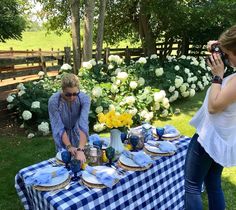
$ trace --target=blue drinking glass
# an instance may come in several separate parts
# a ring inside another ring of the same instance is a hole
[[[157,127],[156,129],[156,133],[158,136],[159,137],[158,140],[163,140],[161,139],[164,133],[165,129],[161,127]]]
[[[71,160],[71,153],[68,151],[63,151],[61,154],[62,161],[65,163],[65,167],[66,167],[68,171],[69,169],[69,164]]]
[[[136,148],[139,142],[139,137],[135,135],[131,135],[133,136],[130,136],[130,143],[132,146],[132,151],[136,151]]]
[[[127,138],[127,133],[123,132],[121,132],[121,140],[123,144],[124,142]]]
[[[107,147],[105,151],[106,157],[107,157],[109,161],[106,165],[110,167],[111,167],[112,163],[112,160],[115,156],[115,149],[112,147],[108,147],[108,149]]]
[[[93,145],[101,150],[102,148],[103,142],[99,140],[95,140],[97,141],[93,141]]]
[[[70,179],[73,181],[78,181],[79,180],[79,176],[78,178],[77,174],[80,170],[81,168],[81,164],[80,160],[74,159],[72,160],[71,161],[70,166],[71,170],[74,174],[74,176]]]

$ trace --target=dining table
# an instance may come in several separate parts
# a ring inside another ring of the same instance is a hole
[[[41,191],[31,186],[25,186],[24,177],[32,175],[36,171],[50,165],[53,158],[35,164],[22,169],[15,175],[15,187],[18,195],[25,209],[40,209],[44,210],[48,209],[69,210],[96,210],[103,209],[110,210],[114,209],[119,210],[134,210],[143,209],[147,210],[151,209],[160,210],[179,210],[184,209],[184,166],[186,153],[190,138],[186,136],[182,136],[171,142],[176,145],[177,151],[172,156],[158,156],[152,157],[154,161],[152,166],[146,170],[142,171],[128,171],[120,177],[120,180],[111,188],[89,188],[78,182],[71,182],[69,186],[52,191]],[[80,176],[82,172],[78,174]]]

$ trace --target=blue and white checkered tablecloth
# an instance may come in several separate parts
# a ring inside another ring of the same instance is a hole
[[[44,210],[49,209],[54,209],[63,210],[61,209],[74,210],[80,209],[89,210],[96,210],[103,209],[110,210],[114,209],[119,210],[134,210],[143,209],[147,210],[151,209],[160,210],[179,210],[183,209],[184,203],[183,199],[184,195],[184,164],[187,147],[189,143],[189,138],[184,137],[175,141],[178,149],[175,155],[167,157],[156,157],[155,162],[152,167],[146,171],[138,172],[129,171],[112,189],[107,188],[103,189],[93,189],[89,190],[78,183],[71,186],[68,190],[64,189],[53,192],[46,192],[38,191],[30,187],[26,188],[23,181],[23,177],[32,174],[35,170],[49,165],[49,161],[44,161],[34,165],[30,166],[19,171],[15,178],[15,188],[23,204],[25,209],[40,209]]]

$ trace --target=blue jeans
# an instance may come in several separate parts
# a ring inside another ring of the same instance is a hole
[[[205,183],[205,187],[208,195],[209,210],[225,210],[225,204],[224,195],[221,186],[221,176],[223,169],[223,167],[214,161],[208,154],[200,144],[197,140],[199,134],[195,134],[192,138],[188,148],[188,150],[185,162],[185,210],[203,210],[201,195],[201,191],[203,182]]]

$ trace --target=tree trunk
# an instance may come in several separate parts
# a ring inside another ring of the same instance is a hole
[[[72,35],[73,53],[73,69],[75,74],[77,74],[81,64],[81,58],[80,54],[81,50],[80,37],[80,0],[70,0],[71,11],[72,17]]]
[[[150,56],[152,54],[156,54],[156,42],[155,37],[153,33],[149,23],[150,15],[145,13],[145,11],[143,6],[141,3],[140,8],[139,21],[139,25],[140,29],[139,30],[142,43],[142,45],[144,52],[146,56]]]
[[[92,54],[93,36],[93,29],[94,15],[95,1],[93,0],[85,0],[85,7],[84,24],[84,36],[83,53],[83,61],[87,61],[91,59],[92,59]]]
[[[105,11],[106,9],[106,0],[100,0],[99,12],[98,29],[97,38],[97,42],[96,44],[97,46],[96,59],[99,60],[102,58],[103,39],[104,29]]]

